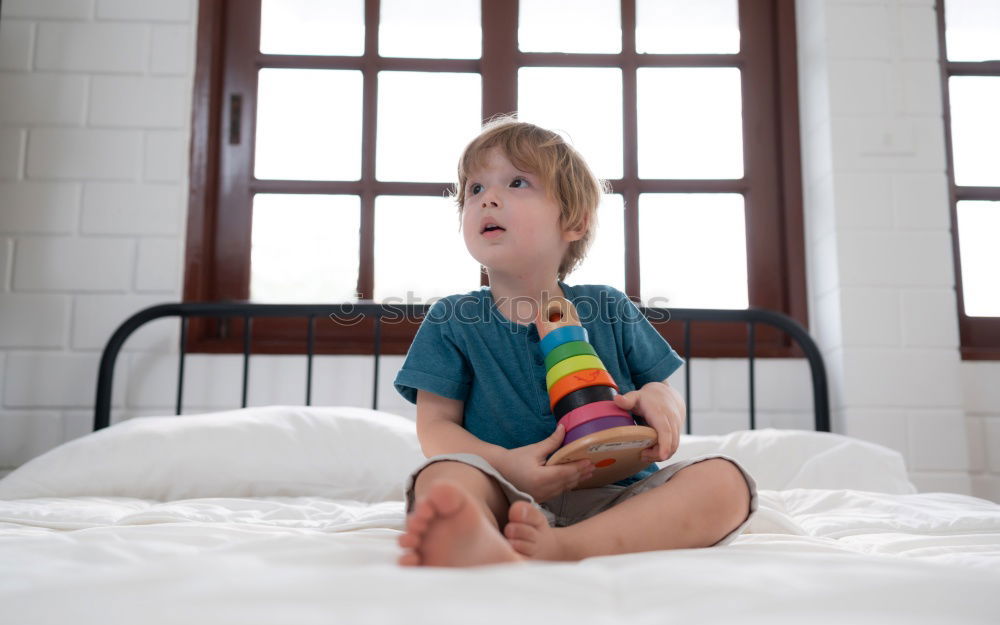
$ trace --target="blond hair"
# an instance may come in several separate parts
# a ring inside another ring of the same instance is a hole
[[[597,210],[601,195],[610,190],[607,184],[596,177],[580,154],[557,133],[526,122],[520,122],[513,116],[499,116],[486,123],[481,132],[464,150],[458,164],[458,183],[454,196],[461,214],[466,196],[466,186],[469,174],[482,168],[485,164],[487,151],[498,147],[516,168],[539,176],[547,193],[560,207],[560,228],[565,231],[587,227],[583,238],[571,242],[559,266],[558,277],[561,281],[582,261],[593,239],[596,224]]]

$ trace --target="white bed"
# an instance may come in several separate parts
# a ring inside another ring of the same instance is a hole
[[[748,532],[727,547],[593,558],[577,563],[536,563],[463,569],[405,569],[396,566],[396,540],[403,526],[402,480],[421,457],[412,422],[389,413],[356,408],[268,407],[192,416],[136,418],[62,445],[0,479],[0,623],[194,623],[489,623],[534,622],[557,623],[1000,623],[1000,505],[964,495],[915,492],[897,452],[834,434],[775,430],[744,431],[718,437],[685,436],[676,459],[718,450],[742,461],[758,481],[761,507]]]

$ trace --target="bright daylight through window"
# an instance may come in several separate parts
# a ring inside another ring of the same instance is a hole
[[[643,67],[631,70],[639,141],[630,158],[624,138],[627,77],[613,56],[590,67],[546,66],[543,60],[516,68],[518,117],[558,131],[571,140],[603,179],[618,180],[627,174],[625,161],[635,158],[638,179],[705,180],[705,188],[686,193],[638,193],[640,297],[682,307],[745,308],[749,303],[744,195],[713,187],[714,182],[741,180],[744,175],[742,76],[734,60],[711,67]],[[259,69],[253,174],[257,180],[356,181],[362,177],[362,116],[375,114],[374,172],[377,180],[446,185],[454,180],[457,155],[481,125],[484,83],[476,71],[379,71],[374,111],[363,111],[366,75],[357,70],[296,67],[286,60],[279,66]],[[359,196],[314,193],[256,193],[253,200],[250,294],[253,300],[276,302],[340,301],[353,298],[359,272]],[[478,288],[481,270],[464,249],[455,205],[438,195],[378,195],[374,203],[373,298],[419,301]],[[483,44],[479,0],[381,0],[377,54],[400,59],[479,59]],[[364,0],[261,0],[260,50],[264,55],[346,57],[364,55]],[[634,51],[642,55],[736,55],[741,51],[737,0],[635,0]],[[623,43],[620,0],[574,0],[571,12],[563,0],[521,0],[517,44],[522,53],[621,54]],[[572,283],[607,283],[625,291],[627,254],[624,198],[619,192],[607,196],[600,207],[598,235],[586,261],[567,280]]]

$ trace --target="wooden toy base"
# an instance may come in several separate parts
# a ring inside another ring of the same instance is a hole
[[[611,428],[585,436],[556,451],[545,464],[550,465],[560,464],[588,458],[594,462],[595,470],[591,478],[582,482],[574,489],[593,488],[609,484],[625,478],[639,471],[650,463],[641,459],[641,452],[656,443],[657,436],[655,430],[647,426],[623,426]]]

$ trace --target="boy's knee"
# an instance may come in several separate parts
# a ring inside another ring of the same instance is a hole
[[[425,467],[417,476],[414,483],[414,489],[418,495],[439,480],[445,479],[457,482],[477,494],[490,500],[500,488],[492,478],[478,468],[460,461],[448,460],[441,460],[433,463]]]
[[[414,484],[414,494],[418,498],[436,482],[443,479],[459,483],[464,488],[486,507],[501,528],[506,521],[506,513],[508,505],[507,499],[500,486],[491,476],[474,466],[456,460],[441,460],[426,466],[416,477]]]
[[[743,522],[749,513],[750,499],[751,495],[748,484],[742,472],[734,463],[722,458],[716,458],[699,463],[706,465],[705,469],[709,472],[714,489],[718,494],[717,501],[723,512],[735,519],[737,526]]]
[[[429,485],[435,481],[442,478],[449,479],[477,479],[478,475],[484,479],[488,479],[484,473],[475,467],[465,463],[453,460],[441,460],[433,463],[427,466],[417,475],[416,482],[425,485]]]

